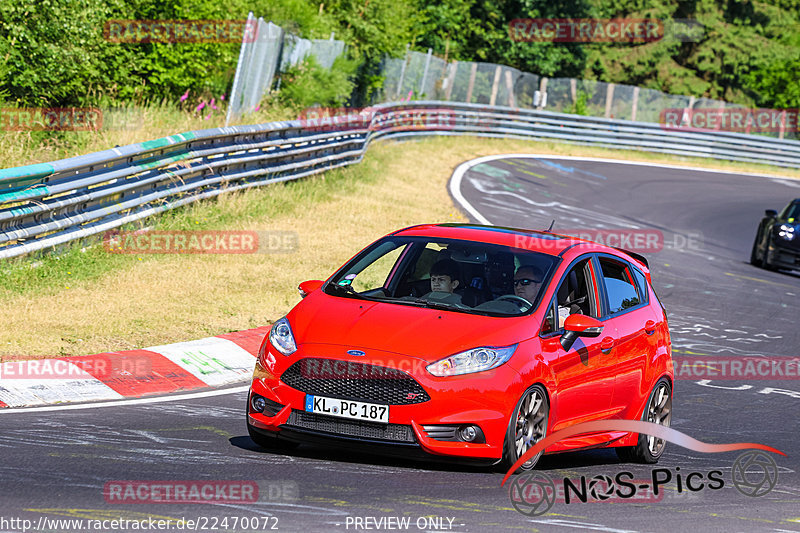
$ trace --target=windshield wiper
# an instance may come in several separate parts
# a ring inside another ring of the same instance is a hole
[[[413,298],[415,299],[404,300],[402,301],[412,302],[419,305],[429,308],[433,309],[446,310],[463,310],[465,309],[454,304],[449,304],[444,302],[440,302],[432,301],[421,298]]]

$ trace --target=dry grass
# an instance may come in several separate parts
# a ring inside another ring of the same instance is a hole
[[[798,177],[800,173],[716,162],[683,160],[654,154],[606,150],[549,143],[469,138],[437,138],[417,142],[373,144],[363,163],[322,176],[221,197],[218,201],[204,202],[165,215],[163,227],[172,229],[190,227],[195,222],[198,228],[297,231],[300,246],[295,253],[209,256],[187,255],[112,256],[101,251],[83,255],[101,266],[86,275],[73,278],[67,268],[81,269],[73,263],[50,262],[46,277],[33,268],[17,265],[15,287],[0,286],[0,356],[37,357],[70,354],[86,354],[137,348],[197,338],[269,324],[287,312],[298,300],[297,283],[307,279],[323,279],[358,250],[391,230],[418,223],[467,220],[450,201],[446,184],[455,166],[478,156],[506,153],[545,153],[563,155],[582,155],[772,173]]]
[[[94,131],[72,131],[52,132],[30,131],[9,131],[0,129],[0,145],[4,146],[0,153],[0,169],[53,161],[163,137],[182,132],[221,127],[225,125],[225,107],[220,105],[216,111],[208,107],[196,113],[192,108],[180,109],[175,104],[162,102],[128,106],[101,110],[100,130]],[[297,110],[275,104],[269,99],[259,111],[244,118],[244,123],[250,124],[297,118]]]

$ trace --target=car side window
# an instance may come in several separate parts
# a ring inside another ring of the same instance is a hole
[[[556,331],[555,324],[556,326],[556,310],[555,306],[551,304],[542,324],[541,334],[548,334],[552,333]]]
[[[604,257],[600,257],[600,262],[607,301],[609,314],[613,314],[628,308],[636,306],[642,302],[630,267],[623,262]]]
[[[595,291],[592,277],[591,258],[585,258],[574,265],[562,279],[556,292],[555,299],[555,305],[551,305],[542,327],[541,334],[552,333],[562,328],[567,316],[578,313],[597,318],[599,314],[595,302]]]
[[[643,273],[638,270],[634,268],[632,270],[634,274],[637,284],[639,291],[640,299],[643,303],[647,303],[649,301],[649,297],[648,284],[646,278]]]

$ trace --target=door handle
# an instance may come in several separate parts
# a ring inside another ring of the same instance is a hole
[[[652,320],[648,320],[645,324],[644,329],[647,334],[650,335],[654,334],[656,330],[656,323]]]
[[[606,337],[601,341],[600,348],[603,353],[608,354],[613,348],[615,344],[615,340],[611,337]]]

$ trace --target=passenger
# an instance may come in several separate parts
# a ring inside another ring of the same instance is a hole
[[[430,275],[431,291],[423,296],[423,298],[432,299],[446,303],[452,303],[461,304],[461,296],[454,292],[459,286],[459,268],[457,263],[451,259],[444,259],[436,262],[431,268]]]

